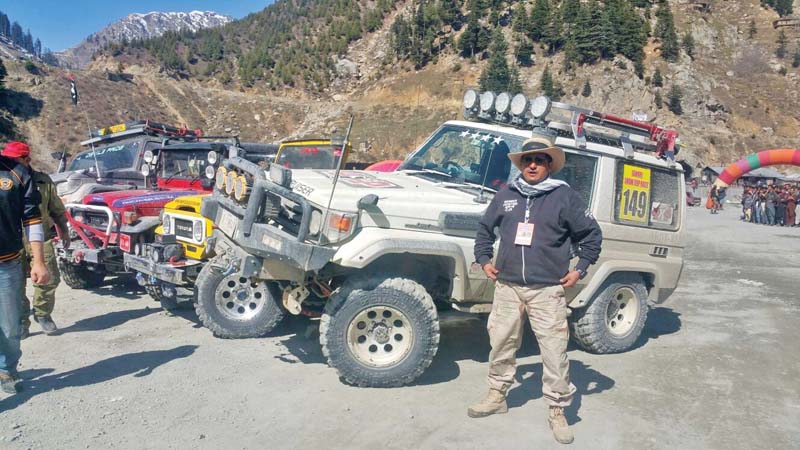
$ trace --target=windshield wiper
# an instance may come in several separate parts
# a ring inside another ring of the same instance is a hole
[[[181,174],[187,171],[188,168],[185,168],[172,174],[166,179],[164,183],[166,184],[170,181],[176,176]]]
[[[403,172],[420,172],[445,176],[449,178],[453,178],[454,177],[450,174],[446,172],[438,170],[427,168],[420,168],[418,169],[404,169],[400,171]]]

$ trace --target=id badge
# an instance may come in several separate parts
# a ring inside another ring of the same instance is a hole
[[[534,223],[518,223],[517,233],[515,239],[515,245],[531,246],[533,241],[534,233]]]

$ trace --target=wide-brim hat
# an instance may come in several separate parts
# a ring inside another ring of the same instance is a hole
[[[540,153],[549,155],[552,160],[550,167],[550,173],[554,174],[560,171],[563,167],[565,163],[565,156],[562,149],[555,146],[553,141],[545,137],[536,136],[528,139],[523,143],[519,152],[509,153],[508,157],[517,168],[521,171],[523,170],[522,159],[525,155]]]

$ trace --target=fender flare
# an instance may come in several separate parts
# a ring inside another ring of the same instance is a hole
[[[597,268],[589,279],[589,281],[573,299],[569,301],[569,306],[573,308],[585,307],[588,303],[600,289],[605,281],[617,273],[643,273],[652,276],[652,287],[648,287],[649,291],[648,296],[648,301],[655,301],[658,297],[658,282],[657,277],[658,269],[656,265],[650,263],[638,261],[634,262],[610,261],[603,264]]]

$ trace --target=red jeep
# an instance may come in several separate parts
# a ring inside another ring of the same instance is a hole
[[[65,205],[70,226],[70,248],[59,247],[58,252],[58,265],[65,283],[73,288],[85,288],[98,287],[107,274],[127,272],[124,263],[123,253],[135,251],[146,243],[153,241],[154,230],[161,222],[159,216],[165,204],[178,197],[211,190],[212,182],[206,170],[213,172],[217,168],[208,161],[220,161],[236,148],[237,154],[246,153],[238,144],[214,142],[197,142],[167,145],[153,151],[146,151],[143,156],[144,163],[141,170],[152,189],[136,189],[98,193],[86,195],[81,203],[70,203]],[[211,158],[209,153],[215,153],[217,157]]]

